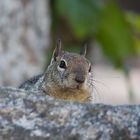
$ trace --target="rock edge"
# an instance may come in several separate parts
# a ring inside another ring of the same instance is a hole
[[[1,86],[0,91],[0,140],[61,140],[90,140],[94,139],[109,140],[116,140],[140,139],[140,105],[133,105],[113,106],[101,104],[83,104],[58,100],[38,92],[31,92],[18,89],[14,88],[2,88]]]

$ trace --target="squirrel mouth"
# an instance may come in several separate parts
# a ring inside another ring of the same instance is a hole
[[[82,84],[79,84],[75,87],[79,90],[82,88]]]

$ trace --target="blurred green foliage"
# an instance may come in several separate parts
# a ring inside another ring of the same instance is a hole
[[[135,40],[133,36],[133,32],[131,30],[130,22],[128,22],[127,18],[124,13],[119,7],[116,2],[111,0],[106,2],[103,0],[53,0],[52,4],[53,24],[52,28],[55,35],[56,34],[63,34],[63,38],[61,39],[68,41],[68,37],[75,41],[75,43],[83,42],[88,40],[89,41],[95,40],[96,41],[100,44],[101,48],[106,56],[108,56],[109,60],[111,60],[114,65],[121,68],[125,68],[124,61],[130,56],[136,53]]]
[[[97,29],[99,18],[100,17],[99,15],[101,10],[102,4],[101,5],[101,0],[58,0],[60,1],[56,1],[56,10],[58,11],[59,15],[65,17],[68,21],[76,37],[83,39],[84,38],[90,35],[93,35]]]
[[[125,59],[126,58],[133,53],[134,53],[134,44],[131,32],[130,31],[129,25],[126,20],[123,13],[121,11],[117,6],[115,3],[111,2],[105,7],[103,11],[101,23],[100,28],[97,34],[97,40],[99,41],[102,46],[102,48],[106,55],[110,57],[110,58],[116,66],[122,66]]]
[[[139,55],[140,53],[140,15],[138,14],[133,13],[131,12],[127,12],[126,15],[127,18],[129,23],[130,23],[131,27],[133,30],[132,29],[133,33],[135,42],[136,51]]]

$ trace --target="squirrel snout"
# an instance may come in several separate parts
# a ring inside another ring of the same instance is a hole
[[[75,80],[76,82],[82,84],[80,83],[84,83],[85,79],[86,78],[82,75],[76,75]]]

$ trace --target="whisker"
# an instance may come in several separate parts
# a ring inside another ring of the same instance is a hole
[[[101,100],[101,96],[98,89],[96,89],[98,88],[93,85],[93,98],[96,100],[94,100],[96,103],[99,99],[99,102]]]
[[[101,96],[97,88],[94,84],[94,83],[91,82],[89,85],[92,89],[93,98],[94,100],[93,99],[94,102],[99,101],[101,100]]]
[[[93,80],[92,78],[93,82],[98,83],[102,85],[108,89],[109,89],[109,86],[108,86],[104,83],[98,80],[94,79]]]

